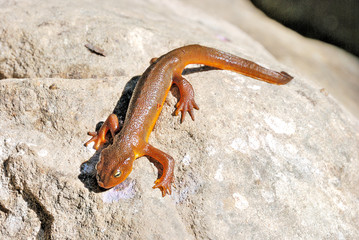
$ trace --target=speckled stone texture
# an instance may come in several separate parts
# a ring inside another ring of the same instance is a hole
[[[0,105],[0,239],[287,239],[359,239],[359,191],[358,184],[359,158],[359,121],[343,109],[332,96],[295,69],[280,63],[261,45],[237,27],[177,1],[73,1],[1,1],[0,17]],[[185,76],[193,85],[200,110],[195,112],[196,122],[188,118],[182,125],[173,114],[179,91],[172,89],[150,139],[151,144],[169,154],[176,160],[175,173],[175,187],[172,195],[162,198],[160,190],[151,188],[157,176],[157,168],[145,158],[138,159],[130,176],[124,183],[108,191],[98,189],[94,176],[94,167],[99,155],[82,144],[90,138],[85,133],[94,129],[97,122],[104,120],[118,106],[120,110],[134,86],[133,80],[145,70],[151,58],[159,56],[174,48],[194,43],[221,49],[257,62],[271,69],[286,71],[296,77],[286,86],[275,86],[226,71],[197,71]],[[85,46],[86,42],[104,49],[106,57],[91,53]]]
[[[308,79],[334,97],[349,111],[357,118],[359,118],[359,59],[353,55],[341,49],[319,41],[304,37],[293,31],[283,27],[280,23],[270,19],[262,12],[258,9],[248,0],[206,0],[204,5],[202,0],[180,0],[189,6],[196,7],[216,18],[220,19],[224,19],[238,27],[261,44],[278,60],[294,70],[298,75]],[[304,4],[302,1],[297,4]],[[290,4],[291,0],[286,2]]]

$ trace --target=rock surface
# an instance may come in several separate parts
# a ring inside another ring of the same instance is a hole
[[[303,37],[295,32],[285,28],[277,22],[268,18],[265,14],[253,6],[251,2],[247,0],[207,0],[205,5],[202,0],[180,0],[187,4],[198,8],[217,18],[226,20],[237,26],[259,42],[277,59],[281,62],[292,68],[299,75],[314,82],[319,88],[325,88],[328,93],[333,96],[348,110],[357,118],[359,118],[359,59],[337,47],[315,40]]]
[[[107,191],[99,191],[94,180],[94,168],[98,155],[82,145],[88,138],[85,133],[114,110],[124,88],[126,97],[133,86],[127,83],[145,70],[150,59],[182,45],[197,43],[214,47],[248,58],[268,67],[293,73],[297,72],[280,64],[259,44],[239,29],[224,21],[216,19],[176,1],[107,1],[103,3],[82,0],[78,1],[2,1],[0,11],[0,74],[4,79],[0,81],[0,239],[208,239],[291,239],[295,238],[334,239],[355,239],[359,237],[359,190],[358,186],[359,156],[358,121],[352,118],[328,95],[306,78],[299,74],[287,86],[274,86],[226,71],[197,72],[185,76],[193,84],[200,110],[196,112],[196,120],[179,124],[179,118],[172,116],[178,93],[175,89],[171,91],[150,140],[152,144],[176,158],[175,179],[176,186],[172,195],[162,198],[160,191],[151,188],[157,176],[157,168],[143,157],[135,162],[134,170],[124,184]],[[92,53],[83,46],[88,42],[105,50],[106,58]]]
[[[354,0],[350,0],[345,2],[335,1],[316,1],[306,0],[291,2],[284,0],[250,0],[253,4],[264,11],[268,16],[281,22],[305,36],[327,42],[335,45],[347,50],[347,51],[359,56],[359,47],[357,43],[359,42],[359,32],[356,30],[359,29],[359,4]]]

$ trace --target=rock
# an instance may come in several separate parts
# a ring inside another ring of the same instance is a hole
[[[197,7],[214,17],[226,20],[237,26],[263,45],[273,56],[281,62],[290,67],[299,75],[314,82],[319,88],[324,88],[326,92],[334,97],[349,111],[357,118],[359,118],[359,59],[337,47],[315,40],[303,37],[295,32],[285,28],[277,22],[270,19],[259,10],[253,6],[251,2],[246,0],[236,0],[238,1],[226,0],[219,1],[213,0],[208,0],[205,5],[201,0],[180,0],[189,5]]]
[[[359,16],[355,13],[359,12],[359,5],[354,1],[348,1],[344,3],[335,1],[314,1],[306,0],[299,2],[295,2],[291,3],[284,0],[275,1],[251,0],[258,8],[263,10],[268,15],[305,36],[331,43],[359,56],[359,47],[357,43],[359,40],[359,34],[357,30],[359,27]],[[316,12],[312,10],[316,8]]]
[[[170,92],[149,143],[170,154],[176,161],[173,195],[162,198],[160,191],[152,188],[158,169],[144,157],[135,162],[134,170],[124,183],[108,191],[97,189],[93,169],[99,155],[82,145],[88,138],[86,132],[93,129],[98,121],[103,120],[114,110],[122,112],[137,76],[145,70],[150,59],[182,45],[197,43],[214,47],[248,58],[275,70],[295,71],[280,64],[259,44],[229,23],[216,19],[176,1],[147,2],[143,1],[107,1],[103,3],[81,0],[76,2],[64,1],[29,2],[23,1],[2,3],[1,14],[1,52],[0,71],[4,79],[0,81],[0,130],[0,239],[220,239],[337,238],[358,239],[359,190],[358,186],[359,154],[358,121],[352,118],[333,99],[307,79],[296,73],[292,82],[284,86],[274,86],[227,71],[198,72],[186,75],[194,87],[200,111],[196,111],[196,121],[187,120],[182,124],[172,115],[178,95],[176,88]],[[83,46],[88,42],[105,50],[105,57],[94,54]]]

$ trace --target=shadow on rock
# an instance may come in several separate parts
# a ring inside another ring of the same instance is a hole
[[[96,192],[102,192],[108,190],[98,186],[96,176],[97,174],[96,165],[99,160],[101,149],[99,149],[90,159],[82,163],[80,167],[80,173],[78,177],[83,184],[91,191]],[[122,94],[113,111],[117,116],[121,126],[124,121],[130,100],[135,87],[140,77],[141,76],[135,76],[128,81],[122,93]],[[102,120],[96,124],[95,131],[98,132],[104,122]],[[109,131],[106,137],[109,143],[105,145],[105,147],[112,143],[112,137]]]

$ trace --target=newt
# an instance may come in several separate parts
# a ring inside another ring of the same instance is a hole
[[[94,141],[94,149],[102,148],[106,141],[106,135],[109,130],[113,138],[113,142],[102,150],[96,167],[97,173],[96,177],[99,186],[107,189],[118,185],[128,177],[132,170],[134,161],[142,156],[146,156],[156,160],[163,166],[163,174],[155,182],[154,188],[160,188],[163,197],[167,194],[171,194],[171,188],[174,178],[174,169],[175,161],[171,156],[148,143],[149,137],[160,114],[169,90],[173,84],[179,88],[180,98],[176,105],[175,116],[181,111],[181,124],[184,120],[187,112],[194,121],[194,109],[200,110],[194,99],[194,90],[190,83],[181,75],[187,64],[202,64],[224,70],[230,70],[268,83],[280,85],[288,83],[293,77],[285,72],[276,72],[263,67],[253,62],[219,50],[199,45],[189,45],[175,49],[160,57],[151,60],[151,64],[138,80],[129,104],[124,122],[120,124],[116,115],[112,113],[97,132],[88,133],[92,138],[86,142],[85,146]]]

